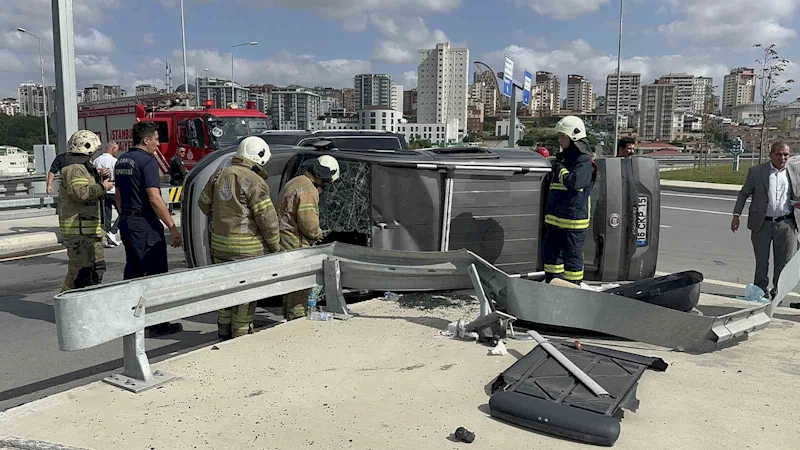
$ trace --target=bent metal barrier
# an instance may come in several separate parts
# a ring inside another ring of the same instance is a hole
[[[473,288],[501,309],[529,322],[594,331],[689,352],[707,352],[747,338],[749,333],[767,326],[771,319],[770,305],[763,305],[716,317],[709,317],[676,311],[615,295],[552,286],[507,275],[470,251],[430,252],[410,252],[375,249],[337,243],[329,245],[274,254],[248,260],[199,268],[65,292],[54,297],[59,349],[69,351],[90,348],[119,338],[123,339],[124,366],[122,374],[109,377],[104,381],[137,393],[161,384],[174,377],[158,371],[152,372],[144,349],[144,329],[148,326],[193,316],[252,301],[324,285],[328,308],[339,317],[350,317],[341,288],[401,291],[449,290]]]

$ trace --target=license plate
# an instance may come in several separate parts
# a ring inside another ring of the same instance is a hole
[[[637,235],[637,246],[642,247],[647,245],[648,210],[648,197],[639,197],[637,211],[637,227],[636,231]]]

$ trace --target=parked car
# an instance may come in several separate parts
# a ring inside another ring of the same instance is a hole
[[[377,248],[416,251],[439,251],[465,248],[474,252],[507,273],[531,276],[542,272],[541,245],[544,211],[551,174],[551,163],[534,152],[517,149],[458,147],[417,150],[397,149],[345,149],[337,147],[335,137],[316,140],[315,148],[271,144],[272,157],[268,164],[269,184],[273,200],[277,205],[280,190],[287,181],[302,172],[304,163],[323,154],[335,156],[341,165],[341,179],[320,197],[321,227],[331,231],[329,239]],[[654,276],[658,250],[660,193],[657,161],[646,158],[622,159],[598,159],[598,179],[592,194],[592,225],[587,233],[585,278],[608,281],[635,280]],[[198,208],[197,199],[212,174],[220,167],[229,166],[235,147],[208,156],[190,174],[185,183],[182,213],[186,258],[190,267],[210,265],[207,219]]]

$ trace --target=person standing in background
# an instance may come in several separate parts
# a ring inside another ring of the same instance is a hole
[[[170,168],[169,172],[170,180],[170,185],[175,186],[182,186],[185,180],[186,174],[186,170],[183,159],[187,153],[184,147],[180,147],[170,161]]]
[[[626,137],[619,140],[617,144],[617,150],[616,157],[628,158],[634,156],[636,153],[635,142],[634,138]]]
[[[116,208],[115,193],[115,189],[113,188],[107,192],[103,200],[103,226],[106,236],[106,248],[120,246],[121,242],[117,236],[119,216],[115,222],[112,218],[113,213],[112,209],[117,209],[118,217],[120,211]],[[113,183],[114,179],[114,170],[119,152],[119,147],[118,143],[111,141],[105,145],[105,149],[92,163],[99,172]]]
[[[67,151],[66,153],[61,153],[56,156],[51,164],[46,180],[46,192],[48,195],[52,195],[52,186],[56,175],[60,174],[61,170],[66,164]]]

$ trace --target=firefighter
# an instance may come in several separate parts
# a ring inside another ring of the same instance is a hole
[[[199,206],[203,213],[211,218],[211,233],[210,240],[212,259],[214,264],[261,256],[268,252],[272,253],[280,250],[280,240],[278,216],[270,198],[270,192],[266,180],[267,176],[266,165],[271,155],[269,147],[263,139],[256,137],[248,137],[241,141],[230,166],[218,170],[206,185],[199,199]],[[238,337],[252,333],[252,324],[255,311],[256,301],[231,308],[221,310],[218,316],[218,332],[221,340]]]
[[[560,120],[556,126],[559,143],[562,151],[558,153],[553,164],[553,177],[550,186],[545,218],[545,229],[543,247],[543,255],[547,283],[554,278],[561,278],[579,285],[584,278],[583,265],[583,249],[585,238],[585,231],[590,225],[590,192],[596,178],[596,170],[584,123],[579,117],[567,116]]]
[[[68,254],[68,269],[62,291],[100,284],[107,268],[104,259],[102,239],[104,232],[102,226],[101,201],[113,185],[108,179],[104,179],[90,162],[90,157],[101,145],[99,137],[93,132],[88,130],[79,130],[71,136],[68,142],[68,153],[65,157],[64,166],[61,170],[61,179],[59,197],[59,222],[61,235]]]
[[[308,247],[324,236],[319,224],[319,194],[329,185],[339,179],[340,173],[338,161],[333,157],[326,154],[316,159],[307,168],[306,172],[294,178],[287,183],[282,190],[278,213],[280,220],[280,243],[282,251]],[[309,289],[285,295],[283,299],[283,315],[288,320],[293,320],[305,316],[307,300],[311,290]]]

